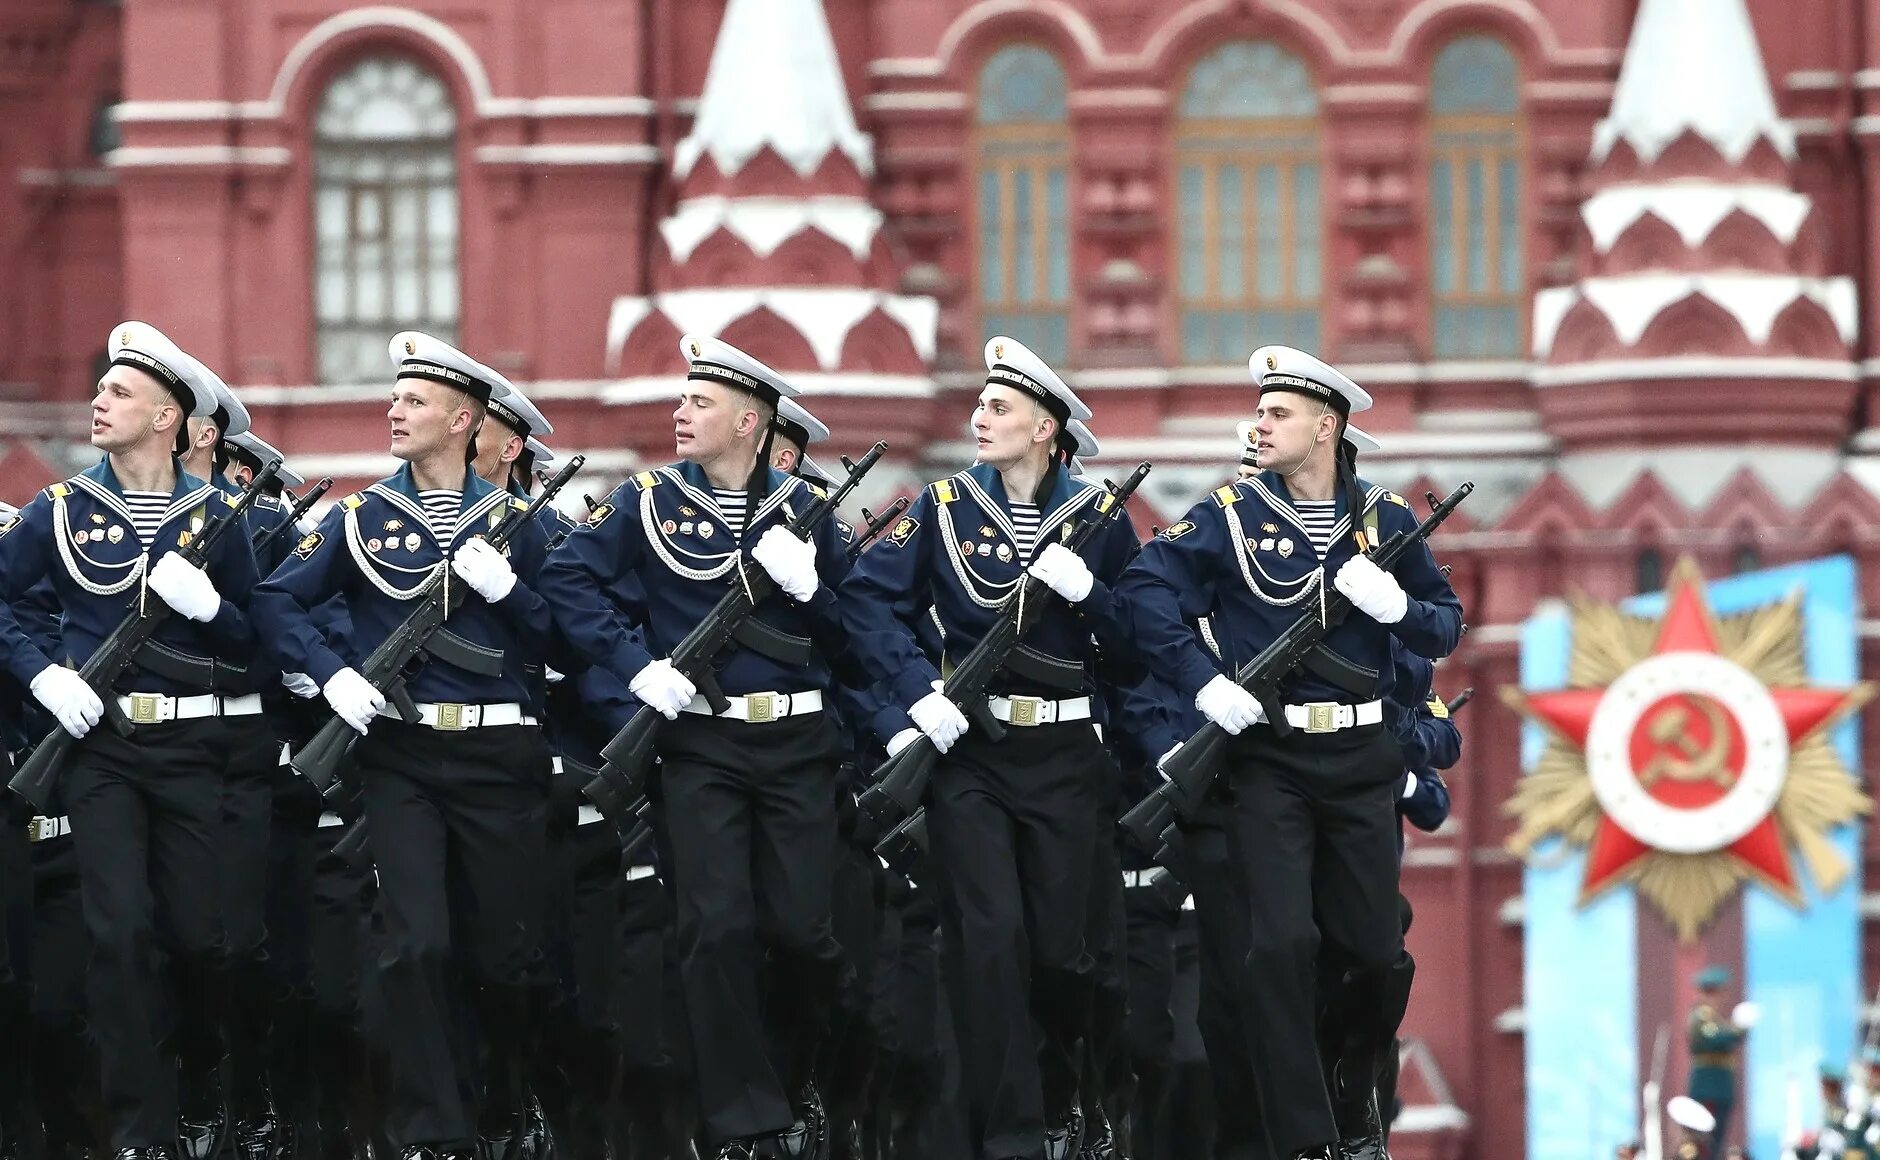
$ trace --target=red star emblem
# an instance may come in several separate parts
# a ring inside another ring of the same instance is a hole
[[[1695,813],[1723,800],[1749,760],[1742,722],[1715,698],[1688,688],[1662,696],[1635,712],[1636,722],[1625,741],[1626,756],[1644,792],[1664,806]],[[1679,570],[1672,579],[1667,606],[1649,659],[1676,654],[1704,654],[1721,658],[1715,621],[1700,579]],[[1720,851],[1791,902],[1800,902],[1800,891],[1789,851],[1770,810]],[[1860,699],[1857,689],[1767,687],[1791,751],[1814,733],[1834,723]],[[1587,855],[1582,902],[1622,881],[1634,864],[1655,851],[1649,837],[1627,830],[1607,812],[1603,811]],[[1525,697],[1528,712],[1563,741],[1586,753],[1594,724],[1608,700],[1609,686],[1533,693]]]

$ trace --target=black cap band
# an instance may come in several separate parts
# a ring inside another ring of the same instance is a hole
[[[774,428],[779,435],[796,443],[799,448],[807,449],[810,444],[809,431],[804,425],[779,415],[774,421]]]
[[[689,365],[688,380],[712,381],[751,392],[774,407],[782,394],[775,385],[740,370],[717,363],[697,359]]]
[[[1342,417],[1349,417],[1351,401],[1343,393],[1327,385],[1294,373],[1268,373],[1261,378],[1261,392],[1280,390],[1298,393],[1317,399],[1327,404]]]
[[[519,435],[526,439],[532,432],[528,422],[516,411],[499,400],[491,398],[486,404],[490,413],[510,427]]]
[[[459,389],[471,395],[487,406],[493,393],[491,384],[460,370],[425,360],[408,358],[400,362],[398,377],[423,379]]]
[[[1070,421],[1070,412],[1068,403],[1035,379],[1006,364],[996,363],[988,370],[987,385],[1011,386],[1025,392],[1037,400],[1057,419],[1061,428]]]
[[[127,347],[119,349],[113,357],[111,365],[128,367],[149,374],[182,403],[186,411],[194,411],[194,393],[178,374],[161,361],[140,351]]]

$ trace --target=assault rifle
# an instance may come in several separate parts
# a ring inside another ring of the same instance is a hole
[[[446,561],[442,562],[413,599],[415,606],[404,622],[371,653],[361,667],[363,677],[389,701],[403,720],[416,722],[420,715],[407,690],[407,678],[433,658],[481,675],[499,677],[503,670],[503,652],[472,643],[443,628],[448,615],[467,598],[468,588]],[[292,766],[323,793],[335,786],[337,769],[360,735],[345,721],[335,716],[325,723],[308,744],[292,754]],[[485,538],[500,551],[519,530],[526,527],[584,465],[584,456],[574,455],[547,485],[521,510],[510,504],[500,522]]]
[[[299,521],[334,484],[331,476],[323,478],[292,503],[286,519],[267,529],[255,541],[253,547],[257,560],[262,559],[265,550],[284,533],[297,529]]]
[[[985,635],[943,682],[942,692],[973,720],[974,725],[995,741],[1004,737],[1004,726],[991,714],[985,694],[999,671],[1021,651],[1023,637],[1035,623],[1051,590],[1026,570],[1005,600]],[[922,733],[877,769],[867,790],[858,798],[859,824],[868,825],[870,835],[887,830],[917,809],[941,755],[931,740]],[[1101,527],[1124,511],[1127,501],[1152,468],[1146,461],[1137,466],[1120,487],[1106,482],[1107,495],[1093,502],[1095,510],[1074,529],[1064,546],[1078,554]]]
[[[1159,766],[1166,780],[1124,817],[1121,824],[1143,850],[1159,849],[1163,833],[1176,818],[1190,817],[1216,776],[1222,750],[1230,734],[1209,720]],[[1235,675],[1235,682],[1258,698],[1270,727],[1282,738],[1293,731],[1279,699],[1279,686],[1294,670],[1305,663],[1331,629],[1342,623],[1354,606],[1346,596],[1322,579],[1321,599]],[[1473,482],[1465,482],[1440,502],[1430,494],[1431,512],[1414,530],[1396,533],[1369,556],[1380,569],[1388,572],[1416,546],[1424,543],[1473,490]]]
[[[140,598],[135,606],[78,670],[104,704],[103,721],[121,736],[131,736],[133,723],[120,709],[113,689],[118,678],[134,663],[139,663],[153,634],[173,613],[163,601]],[[62,727],[49,731],[8,784],[12,790],[28,801],[40,815],[52,815],[56,787],[77,740]],[[266,465],[242,492],[177,551],[186,563],[198,568],[205,567],[215,547],[231,528],[240,526],[247,511],[277,475],[283,463],[278,457]]]
[[[776,647],[768,638],[784,636],[754,618],[755,609],[775,590],[775,583],[764,569],[750,566],[748,559],[742,556],[736,561],[738,577],[718,603],[673,649],[670,659],[674,668],[692,681],[716,713],[729,707],[711,669],[721,654],[733,644],[764,636],[767,651]],[[631,809],[654,759],[654,739],[665,718],[655,710],[643,705],[602,750],[604,765],[583,791],[624,836],[629,830]],[[851,469],[847,478],[784,525],[790,533],[807,542],[887,451],[886,442],[877,442]]]

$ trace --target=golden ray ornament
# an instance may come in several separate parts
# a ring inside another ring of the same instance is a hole
[[[1575,599],[1567,688],[1546,693],[1503,687],[1502,701],[1547,732],[1548,743],[1535,768],[1521,779],[1503,810],[1517,823],[1506,848],[1525,859],[1550,835],[1588,850],[1580,904],[1628,882],[1668,920],[1681,940],[1691,942],[1745,881],[1757,881],[1793,905],[1802,904],[1796,857],[1824,894],[1843,884],[1849,868],[1826,834],[1871,811],[1872,802],[1830,745],[1829,732],[1873,696],[1870,682],[1843,689],[1811,686],[1806,676],[1801,594],[1739,614],[1717,617],[1695,562],[1684,557],[1671,572],[1663,616],[1633,616],[1610,604]]]

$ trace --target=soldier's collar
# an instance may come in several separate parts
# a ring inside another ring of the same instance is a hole
[[[101,485],[120,498],[124,496],[124,489],[112,466],[109,455],[105,455],[92,467],[81,473],[81,476]],[[198,478],[185,471],[180,460],[172,455],[175,478],[171,495],[173,501],[209,485],[206,481]]]
[[[395,474],[380,481],[376,486],[395,491],[416,503],[421,503],[421,496],[413,478],[410,464],[405,462]],[[472,467],[465,466],[465,476],[460,488],[462,495],[460,511],[471,506],[496,489],[489,483],[476,474]]]

